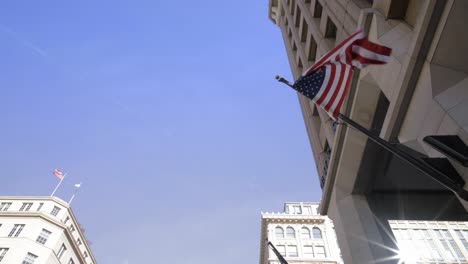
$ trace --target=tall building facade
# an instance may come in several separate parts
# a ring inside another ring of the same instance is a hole
[[[363,28],[368,34],[370,40],[392,48],[393,52],[389,64],[369,67],[355,73],[341,112],[386,140],[401,143],[403,148],[418,157],[450,167],[460,186],[468,179],[467,164],[453,158],[448,159],[433,147],[422,140],[427,136],[449,136],[456,139],[457,147],[465,148],[468,141],[468,58],[464,49],[468,44],[468,32],[465,28],[468,23],[468,0],[269,0],[269,18],[281,30],[292,73],[295,79],[318,58],[323,55],[359,28]],[[320,212],[333,220],[343,257],[345,263],[371,263],[376,259],[386,259],[388,263],[399,263],[393,257],[397,248],[395,235],[391,231],[390,221],[408,220],[423,221],[437,220],[446,221],[467,221],[467,203],[445,187],[370,141],[357,131],[336,123],[324,111],[299,94],[299,101],[323,192]]]
[[[96,261],[80,227],[71,209],[67,203],[60,199],[55,197],[0,197],[0,263],[45,264],[96,264]]]
[[[260,264],[280,264],[276,256],[268,246],[266,241],[270,241],[285,258],[290,263],[312,264],[327,263],[342,263],[340,252],[338,247],[332,222],[328,217],[318,215],[318,203],[285,203],[283,213],[262,213],[261,218]]]

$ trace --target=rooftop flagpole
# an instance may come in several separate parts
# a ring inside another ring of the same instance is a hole
[[[59,170],[55,169],[53,173],[56,177],[60,178],[60,179],[59,183],[58,183],[53,191],[50,196],[53,197],[56,192],[64,179],[66,176],[68,172],[67,172],[64,174],[62,174]]]
[[[458,195],[467,202],[468,200],[468,191],[463,188],[463,185],[453,181],[451,178],[442,171],[435,168],[431,166],[423,160],[412,155],[408,153],[402,149],[397,147],[397,144],[393,144],[381,138],[370,131],[355,121],[348,117],[340,113],[337,118],[347,125],[353,128],[367,136],[371,140],[377,144],[393,154],[406,162],[426,175],[432,178],[438,182]],[[277,75],[275,77],[278,81],[283,83],[292,88],[295,89],[293,85],[289,81]]]
[[[72,202],[80,188],[82,183],[80,182],[81,183],[77,184],[74,185],[75,189],[74,193],[73,194],[68,203],[70,206]]]

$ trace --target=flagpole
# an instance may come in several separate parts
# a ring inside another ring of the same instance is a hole
[[[75,190],[73,194],[68,203],[70,206],[72,202],[80,188],[81,187],[75,187]],[[81,186],[81,182],[79,185]]]
[[[451,190],[457,194],[466,201],[468,201],[468,191],[463,188],[463,184],[459,184],[455,182],[448,176],[442,172],[432,167],[421,159],[415,157],[403,150],[390,143],[376,135],[350,118],[340,113],[338,118],[346,124],[364,134],[371,140],[396,156],[400,158],[428,176],[429,176],[444,186]],[[283,83],[294,89],[293,85],[285,79],[277,75],[275,77],[278,81]]]
[[[59,183],[58,183],[50,196],[53,197],[53,196],[58,189],[62,182],[66,176],[68,172],[67,171],[61,179],[60,179]]]
[[[284,258],[281,254],[271,242],[267,240],[268,243],[267,244],[273,251],[274,253],[277,257],[280,262],[280,264],[289,264]]]

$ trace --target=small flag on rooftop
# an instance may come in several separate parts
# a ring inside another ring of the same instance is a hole
[[[318,105],[328,112],[332,118],[336,120],[338,116],[349,86],[354,68],[362,68],[370,64],[385,64],[390,60],[391,49],[387,47],[379,45],[369,41],[362,30],[359,30],[321,58],[314,65],[304,72],[292,86],[293,89],[312,100]]]
[[[62,180],[64,178],[64,174],[58,169],[54,169],[53,171],[53,175],[57,177],[58,179]]]

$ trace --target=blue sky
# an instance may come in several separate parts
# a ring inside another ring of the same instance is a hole
[[[2,176],[0,195],[49,195],[57,182],[50,172],[57,167],[70,173],[57,195],[65,200],[69,199],[74,183],[83,182],[82,190],[73,203],[73,210],[83,226],[99,263],[109,264],[158,263],[213,264],[255,263],[259,259],[260,211],[281,211],[284,201],[319,201],[320,192],[312,156],[296,95],[293,91],[276,82],[273,77],[279,73],[291,80],[291,75],[280,32],[267,18],[268,1],[119,1],[113,0],[87,1],[15,1],[2,1],[0,12],[0,82],[1,86],[0,107],[1,133],[0,172]]]

